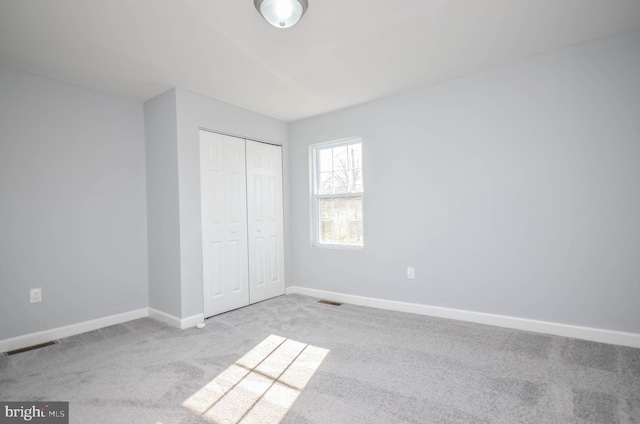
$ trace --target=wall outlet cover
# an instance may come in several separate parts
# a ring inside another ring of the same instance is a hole
[[[31,289],[30,292],[30,303],[34,303],[41,302],[42,300],[42,293],[40,288],[36,288],[38,289]]]
[[[408,267],[407,270],[407,278],[410,279],[415,279],[415,269],[412,267]]]

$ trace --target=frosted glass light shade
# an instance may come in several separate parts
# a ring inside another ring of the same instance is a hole
[[[272,25],[279,28],[288,28],[296,24],[305,12],[308,6],[308,0],[254,0],[254,4],[256,8],[265,19],[268,22]]]

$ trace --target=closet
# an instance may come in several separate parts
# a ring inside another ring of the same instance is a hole
[[[204,316],[208,317],[283,294],[285,290],[284,271],[282,162],[281,146],[200,130],[200,164],[204,308]]]

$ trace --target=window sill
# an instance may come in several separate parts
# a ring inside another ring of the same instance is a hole
[[[342,250],[359,251],[364,249],[364,246],[349,245],[331,244],[313,244],[312,247],[315,248],[325,249],[332,250]]]

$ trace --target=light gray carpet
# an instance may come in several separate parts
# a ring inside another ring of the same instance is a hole
[[[60,344],[9,357],[0,356],[0,400],[69,400],[71,423],[199,423],[203,421],[180,404],[268,336],[274,334],[331,350],[282,422],[287,424],[430,423],[640,423],[640,349],[629,348],[348,305],[332,306],[317,303],[317,299],[291,294],[209,319],[206,329],[177,330],[151,319],[141,319],[61,340]]]

